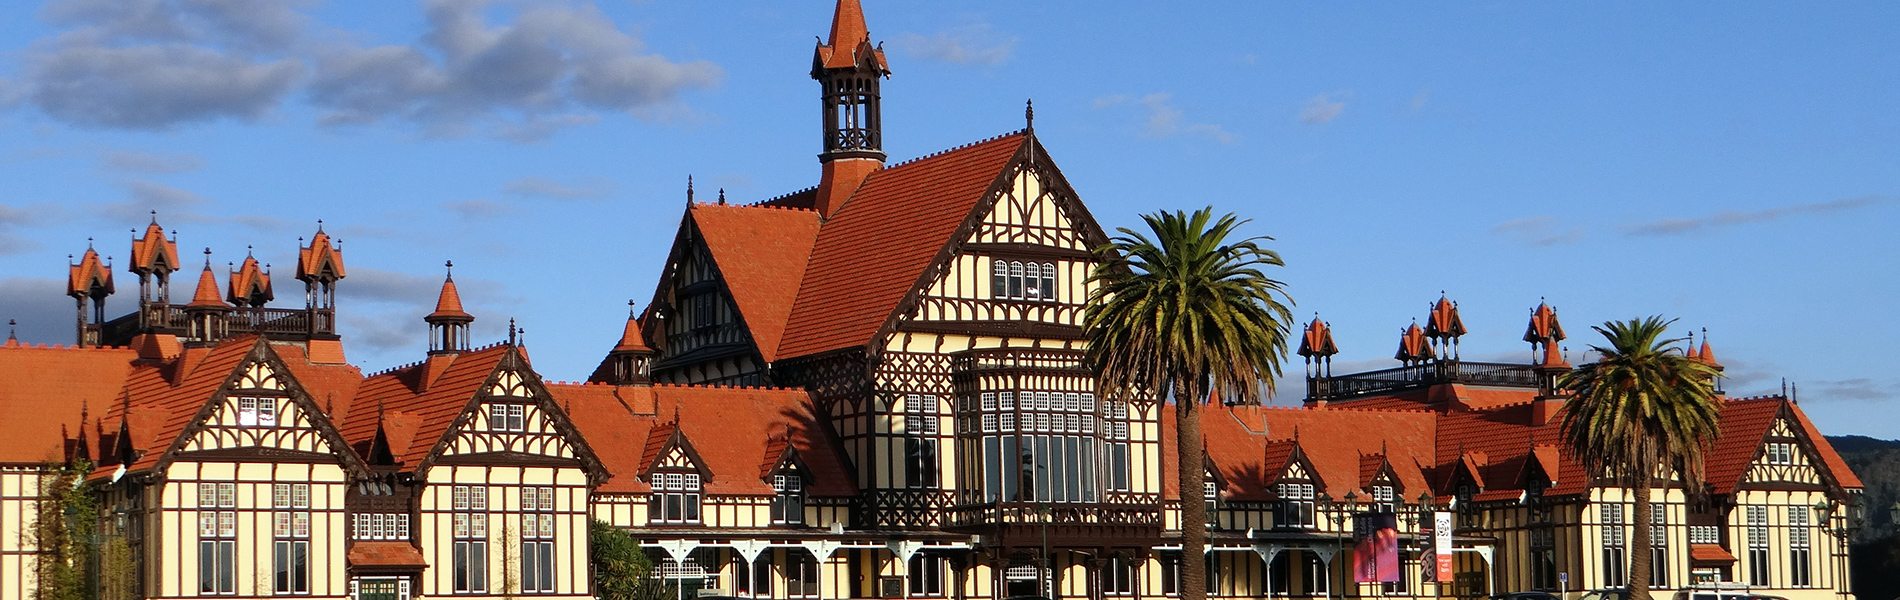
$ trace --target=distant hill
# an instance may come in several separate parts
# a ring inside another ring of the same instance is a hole
[[[1900,441],[1879,439],[1863,436],[1849,435],[1845,436],[1828,436],[1827,439],[1862,480],[1866,487],[1863,499],[1864,514],[1867,520],[1861,539],[1870,539],[1896,533],[1893,507],[1896,501],[1900,501]]]

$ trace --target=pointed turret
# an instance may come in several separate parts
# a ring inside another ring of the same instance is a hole
[[[307,246],[300,246],[299,251],[296,278],[305,283],[306,309],[310,316],[310,332],[312,336],[327,337],[335,336],[335,302],[337,282],[346,277],[346,273],[340,240],[333,245],[331,237],[324,231],[323,224],[319,219],[317,229]]]
[[[1708,365],[1718,371],[1722,371],[1724,367],[1717,360],[1714,352],[1710,343],[1705,327],[1702,331],[1703,340],[1701,344],[1700,349],[1693,357],[1703,363]]]
[[[424,318],[430,329],[430,354],[452,354],[461,352],[469,348],[469,326],[475,318],[464,311],[458,290],[452,278],[452,261],[444,263],[448,271],[438,296],[435,310]]]
[[[811,76],[821,84],[822,96],[823,149],[819,156],[822,166],[814,207],[822,215],[827,216],[848,198],[871,173],[881,169],[886,158],[881,142],[880,79],[890,75],[884,52],[871,42],[859,0],[839,0],[836,5],[829,39],[819,43],[814,54]]]
[[[651,360],[655,352],[646,341],[643,330],[643,323],[635,309],[635,303],[629,299],[629,315],[621,337],[614,349],[609,353],[605,370],[610,372],[596,374],[606,376],[607,382],[619,385],[641,385],[650,383],[650,370]]]
[[[188,337],[202,343],[216,341],[224,336],[227,330],[226,313],[230,307],[222,298],[210,262],[211,251],[207,247],[204,252],[206,259],[192,301],[184,307],[190,323]]]
[[[1567,338],[1558,319],[1556,310],[1545,302],[1540,301],[1539,305],[1533,309],[1523,341],[1534,344],[1562,341]]]

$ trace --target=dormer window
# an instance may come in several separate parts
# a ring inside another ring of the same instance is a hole
[[[771,521],[776,524],[791,524],[795,525],[804,523],[805,492],[802,478],[798,474],[789,472],[772,475],[772,482],[775,494],[771,510]]]
[[[652,475],[652,492],[649,498],[649,523],[700,523],[701,487],[700,475],[696,473],[660,472]]]

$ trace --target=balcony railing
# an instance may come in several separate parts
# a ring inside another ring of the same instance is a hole
[[[1048,524],[1052,525],[1159,526],[1163,522],[1159,501],[1142,503],[1003,502],[955,506],[950,509],[950,527],[977,527]]]
[[[1316,399],[1340,399],[1420,388],[1439,383],[1459,383],[1513,387],[1538,387],[1540,380],[1534,365],[1521,364],[1474,362],[1447,360],[1409,366],[1329,377],[1308,378],[1308,397]]]
[[[335,314],[333,308],[310,309],[261,307],[257,308],[230,308],[225,310],[226,329],[230,334],[257,333],[274,336],[305,338],[315,335],[335,334]],[[96,326],[98,343],[110,345],[123,345],[141,331],[155,331],[179,334],[189,331],[190,320],[185,306],[169,304],[148,304],[132,312]]]

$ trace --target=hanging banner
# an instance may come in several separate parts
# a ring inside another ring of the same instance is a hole
[[[1359,513],[1354,516],[1354,563],[1355,583],[1387,583],[1400,581],[1397,518],[1395,513]]]
[[[1433,526],[1434,554],[1436,581],[1443,582],[1450,582],[1453,577],[1452,546],[1453,526],[1453,516],[1451,512],[1433,512]]]

